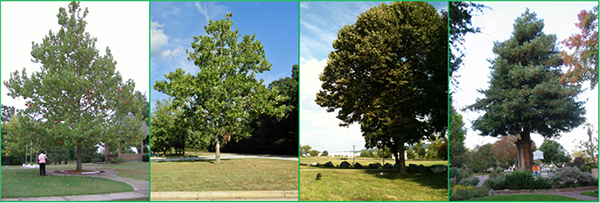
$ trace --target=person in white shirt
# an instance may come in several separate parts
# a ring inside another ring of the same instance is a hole
[[[46,166],[46,161],[47,157],[44,151],[42,149],[38,157],[38,162],[40,170],[40,176],[42,176],[46,175],[45,164]]]

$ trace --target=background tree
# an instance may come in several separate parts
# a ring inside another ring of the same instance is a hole
[[[488,143],[489,144],[481,145],[483,146],[478,146],[470,153],[469,154],[469,158],[467,162],[467,166],[474,171],[478,173],[481,173],[495,166],[495,161],[496,161],[492,153],[492,149],[493,145]]]
[[[457,84],[456,77],[453,73],[457,71],[462,63],[462,59],[464,56],[463,49],[464,37],[469,33],[480,33],[480,28],[472,26],[471,18],[478,13],[482,13],[485,6],[481,4],[476,4],[471,2],[459,1],[449,1],[449,43],[451,47],[448,53],[450,59],[449,70],[449,76],[451,79],[452,84]]]
[[[447,65],[447,16],[438,14],[434,7],[425,2],[393,2],[388,5],[384,4],[370,9],[358,16],[356,23],[344,26],[338,33],[338,37],[333,43],[334,51],[329,54],[329,61],[320,77],[322,90],[318,92],[316,103],[330,112],[337,110],[337,118],[342,121],[340,126],[348,126],[353,123],[359,123],[366,143],[365,148],[378,148],[389,147],[396,158],[400,173],[405,173],[404,155],[400,156],[405,150],[405,144],[412,144],[431,137],[436,133],[445,133],[447,125],[447,92],[448,88]]]
[[[462,117],[462,115],[457,112],[451,104],[449,111],[449,125],[448,129],[449,137],[449,151],[450,153],[449,158],[450,158],[449,162],[451,166],[457,167],[461,167],[465,160],[464,154],[468,151],[464,144],[466,137],[467,130],[464,127],[464,123]]]
[[[585,111],[583,107],[584,102],[576,101],[576,97],[581,91],[580,85],[561,84],[559,80],[561,75],[560,68],[562,61],[558,55],[555,35],[547,35],[542,32],[544,25],[543,20],[537,18],[535,13],[531,13],[527,9],[515,22],[511,38],[503,42],[496,42],[492,51],[498,56],[492,61],[492,72],[489,89],[478,91],[486,97],[467,107],[472,110],[485,112],[485,114],[476,119],[473,123],[473,129],[480,131],[482,136],[491,136],[496,137],[500,135],[519,134],[522,138],[517,142],[519,169],[530,171],[533,161],[530,133],[537,133],[546,138],[559,137],[559,133],[569,131],[583,123]]]
[[[212,136],[215,148],[215,163],[220,163],[220,153],[221,143],[229,139],[238,140],[251,135],[252,130],[250,125],[252,113],[257,113],[274,115],[278,118],[282,118],[286,108],[275,105],[287,98],[279,95],[276,89],[271,90],[267,89],[262,81],[255,78],[256,74],[270,70],[271,65],[267,60],[261,43],[255,39],[255,35],[239,35],[237,29],[232,30],[233,23],[230,19],[233,13],[227,13],[224,20],[210,21],[205,27],[206,35],[194,36],[194,41],[191,45],[192,51],[185,50],[189,54],[188,59],[201,70],[196,74],[185,73],[180,67],[176,71],[165,75],[166,81],[157,81],[153,88],[174,98],[172,104],[184,108],[184,116],[188,118],[191,128],[198,131],[207,136]]]
[[[311,157],[317,157],[319,155],[319,151],[315,150],[311,150],[309,153]]]
[[[327,157],[329,155],[327,150],[323,150],[325,151],[321,152],[321,156],[323,156]]]
[[[32,43],[32,61],[41,64],[41,70],[28,76],[24,68],[22,72],[16,71],[10,75],[10,79],[4,83],[8,90],[8,95],[14,98],[21,97],[26,100],[26,107],[24,111],[23,120],[33,121],[30,127],[31,132],[21,139],[36,141],[36,148],[40,149],[44,147],[61,145],[65,147],[77,146],[77,170],[82,170],[82,150],[83,146],[95,145],[101,142],[114,140],[138,142],[145,137],[140,136],[139,121],[129,121],[124,118],[127,114],[120,110],[130,106],[137,111],[141,111],[141,104],[133,98],[134,83],[131,79],[124,83],[119,72],[115,70],[116,62],[107,46],[105,55],[101,56],[95,46],[97,40],[85,31],[87,8],[83,12],[78,2],[70,2],[68,9],[60,8],[57,16],[60,29],[57,33],[50,31],[48,35],[44,37],[41,43]]]
[[[377,149],[377,154],[376,152],[377,157],[382,158],[382,165],[386,164],[385,163],[385,158],[391,158],[392,156],[391,150],[390,149],[386,147],[387,148]]]
[[[491,149],[493,155],[497,162],[499,167],[503,169],[506,169],[514,165],[518,152],[517,147],[515,142],[517,141],[517,137],[512,135],[505,136],[501,136],[493,145]]]
[[[424,146],[425,144],[421,141],[417,143],[413,146],[413,152],[417,155],[419,159],[424,159],[427,152],[425,147]]]
[[[560,168],[562,167],[564,163],[569,163],[571,160],[570,156],[566,150],[564,149],[562,145],[557,142],[553,140],[544,140],[539,150],[543,152],[544,158],[541,162],[548,164],[553,164],[558,167]]]
[[[374,157],[373,151],[371,150],[361,150],[360,155],[360,157]]]
[[[312,149],[312,147],[308,145],[303,145],[300,147],[300,151],[302,156],[306,156]]]
[[[588,140],[580,140],[578,145],[576,147],[581,153],[577,154],[577,156],[581,156],[586,162],[596,163],[597,165],[598,153],[598,140],[597,136],[592,136],[597,133],[597,131],[590,128],[593,127],[589,124],[586,124],[586,125],[588,129],[587,134],[588,132]]]
[[[561,56],[563,59],[565,65],[569,67],[569,70],[562,75],[561,82],[579,83],[585,81],[590,81],[590,89],[594,89],[598,82],[598,12],[598,6],[596,6],[590,11],[582,10],[578,15],[579,22],[575,24],[581,31],[581,33],[572,35],[561,43],[570,49],[574,49],[574,53],[570,54],[565,51],[561,52]]]

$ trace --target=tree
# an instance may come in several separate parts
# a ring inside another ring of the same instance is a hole
[[[389,148],[385,147],[386,148],[378,149],[377,152],[377,157],[382,158],[382,164],[385,164],[385,158],[391,158],[392,156],[392,154]]]
[[[321,156],[323,156],[327,157],[329,155],[327,151],[325,149],[322,153],[321,151]]]
[[[9,106],[2,104],[1,107],[2,112],[1,117],[2,123],[9,122],[11,118],[15,113],[16,111],[15,107],[11,106]]]
[[[490,168],[495,166],[495,161],[496,161],[492,153],[492,149],[493,145],[488,143],[489,144],[481,145],[483,146],[478,146],[472,151],[474,152],[469,153],[469,157],[467,161],[467,166],[475,171],[475,172],[480,173],[485,171]]]
[[[303,145],[300,147],[300,151],[302,156],[306,156],[312,149],[312,147],[308,145]]]
[[[515,164],[515,159],[518,153],[517,147],[515,142],[517,141],[517,137],[512,135],[508,135],[506,136],[501,136],[493,145],[491,149],[493,155],[497,161],[500,168],[505,169],[509,168]]]
[[[275,105],[287,98],[279,95],[277,89],[270,90],[260,81],[255,78],[256,74],[270,70],[271,65],[267,60],[261,43],[255,39],[255,35],[240,35],[237,30],[232,30],[233,23],[230,19],[233,14],[228,12],[224,19],[216,21],[210,20],[208,25],[204,27],[207,35],[195,36],[191,45],[192,51],[186,50],[188,60],[194,63],[200,71],[194,75],[184,72],[180,67],[176,71],[165,75],[166,81],[157,81],[153,88],[174,98],[172,104],[183,108],[185,117],[189,118],[191,128],[195,131],[200,131],[204,135],[213,137],[215,149],[215,163],[220,163],[220,153],[221,143],[231,139],[236,140],[251,136],[252,129],[249,124],[253,113],[270,114],[282,119],[286,108]],[[237,41],[241,36],[241,42]]]
[[[369,150],[361,150],[360,155],[360,157],[374,157],[373,151]]]
[[[315,150],[311,150],[309,153],[311,157],[315,157],[319,155],[319,151]]]
[[[419,159],[424,159],[427,152],[425,146],[424,148],[424,143],[421,141],[420,141],[413,146],[413,150],[415,154],[417,154]]]
[[[544,157],[544,159],[542,159],[542,162],[548,164],[553,164],[560,168],[562,167],[564,163],[569,163],[571,160],[570,156],[566,150],[564,149],[562,145],[557,142],[553,140],[544,140],[543,144],[541,145],[540,149],[543,153]]]
[[[115,70],[116,63],[108,46],[105,55],[101,56],[95,45],[97,39],[85,32],[87,8],[82,12],[78,2],[70,2],[68,9],[60,8],[57,16],[60,29],[57,33],[50,31],[48,35],[44,37],[41,43],[32,43],[32,61],[41,64],[41,70],[28,76],[25,69],[11,73],[9,80],[4,82],[8,90],[8,95],[14,98],[21,97],[26,100],[26,107],[21,122],[28,122],[29,133],[24,133],[21,139],[36,143],[34,147],[39,149],[49,146],[61,145],[66,147],[77,146],[77,170],[82,170],[82,147],[98,144],[102,142],[123,142],[138,143],[146,136],[140,136],[139,120],[125,119],[127,115],[122,109],[131,108],[137,111],[141,111],[141,104],[134,99],[134,83],[131,79],[124,83],[120,73]]]
[[[416,158],[416,154],[411,150],[408,150],[406,151],[407,155],[407,159],[414,159]]]
[[[585,161],[597,164],[598,154],[598,140],[597,136],[591,136],[596,132],[598,132],[596,130],[592,130],[593,125],[592,127],[590,124],[586,124],[587,128],[588,140],[581,140],[577,146],[576,146],[578,150],[583,153],[578,154],[578,156],[581,156]]]
[[[451,166],[457,167],[461,167],[463,164],[465,159],[464,154],[468,151],[464,145],[464,140],[466,139],[466,135],[467,131],[464,127],[464,123],[462,117],[462,115],[457,112],[451,104],[449,111],[449,125],[448,129],[449,141],[450,160],[449,162]]]
[[[471,21],[472,16],[478,13],[482,13],[485,6],[481,4],[476,4],[471,2],[457,1],[449,1],[449,43],[451,47],[448,52],[450,60],[449,69],[449,76],[453,84],[456,84],[456,76],[452,74],[457,71],[462,63],[462,58],[464,55],[462,48],[464,42],[464,38],[469,32],[474,34],[480,32],[480,27],[473,27]]]
[[[523,170],[530,170],[533,162],[530,133],[537,133],[546,138],[558,137],[560,132],[567,132],[580,125],[585,121],[584,115],[586,111],[583,107],[584,102],[576,101],[576,97],[581,91],[580,85],[563,84],[559,82],[561,74],[560,68],[562,61],[558,55],[555,35],[546,35],[542,30],[544,26],[543,20],[537,18],[535,13],[530,13],[528,9],[514,22],[514,30],[510,39],[503,42],[495,42],[493,50],[497,57],[492,60],[492,72],[489,89],[478,91],[486,97],[475,102],[467,108],[477,111],[482,111],[486,113],[473,121],[473,129],[480,131],[482,136],[520,135],[521,139],[517,141],[519,168]]]
[[[596,6],[590,11],[582,10],[578,15],[579,22],[575,24],[581,31],[581,33],[572,35],[561,43],[570,49],[574,49],[574,53],[570,54],[565,51],[561,52],[560,56],[562,57],[565,65],[569,67],[569,70],[561,77],[561,82],[578,83],[585,81],[590,81],[590,89],[594,89],[598,82],[598,12],[598,6]]]
[[[389,147],[396,158],[400,173],[406,173],[403,153],[405,144],[412,144],[431,137],[436,133],[445,133],[447,124],[447,91],[448,87],[447,66],[447,16],[438,14],[435,8],[425,2],[393,2],[388,5],[384,4],[370,9],[358,16],[356,23],[344,26],[338,33],[338,37],[333,43],[334,51],[329,54],[329,61],[320,77],[322,90],[317,93],[316,103],[330,112],[337,110],[337,118],[341,120],[340,126],[346,127],[353,123],[360,124],[366,148],[378,148]]]

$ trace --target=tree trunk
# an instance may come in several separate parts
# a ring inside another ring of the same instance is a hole
[[[219,136],[215,136],[216,147],[215,152],[215,163],[219,164],[220,162],[220,143],[218,137]]]
[[[108,163],[109,161],[109,157],[110,153],[109,148],[107,143],[105,143],[104,151],[105,155],[104,157],[105,159],[105,163]]]
[[[82,141],[78,141],[77,144],[77,163],[76,170],[82,170]]]
[[[521,134],[521,139],[515,142],[517,146],[518,152],[518,159],[519,167],[518,165],[519,170],[532,171],[533,157],[531,149],[532,143],[530,136],[530,131],[529,124],[525,124],[524,130]]]
[[[118,147],[117,145],[118,149],[117,147],[118,154],[118,158],[121,158],[121,142],[118,142]]]
[[[398,165],[399,172],[401,175],[405,175],[406,173],[405,160],[403,154],[405,150],[405,147],[403,142],[402,142],[398,145],[401,145],[397,148],[399,149],[398,152],[399,156],[398,157],[397,159],[400,161],[397,161]],[[401,157],[400,155],[401,153],[402,155]]]

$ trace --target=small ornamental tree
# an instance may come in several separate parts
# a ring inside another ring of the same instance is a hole
[[[82,170],[82,147],[104,143],[121,143],[125,146],[137,146],[145,137],[140,129],[141,119],[127,116],[132,109],[136,111],[131,113],[139,114],[142,110],[141,103],[134,98],[134,82],[130,80],[124,82],[119,72],[115,70],[116,63],[108,46],[104,55],[100,55],[95,46],[97,40],[85,31],[88,9],[82,10],[78,2],[70,2],[68,9],[60,8],[58,16],[59,32],[51,32],[43,38],[41,43],[32,43],[32,61],[41,64],[39,72],[35,72],[30,75],[24,70],[11,73],[9,80],[3,82],[8,90],[8,95],[14,98],[20,97],[26,100],[26,108],[21,112],[19,120],[21,127],[18,137],[12,137],[11,143],[24,146],[28,143],[33,143],[37,149],[53,146],[62,146],[66,148],[76,145],[77,151],[77,170]]]
[[[478,130],[482,136],[520,135],[521,139],[516,142],[518,151],[519,169],[531,171],[533,161],[531,133],[537,133],[546,138],[552,138],[560,136],[560,132],[567,132],[580,125],[585,121],[584,114],[585,114],[584,103],[575,100],[581,89],[580,85],[562,84],[559,81],[562,74],[560,68],[563,62],[556,47],[556,35],[546,35],[542,30],[544,26],[543,20],[537,18],[536,14],[528,10],[515,20],[512,36],[504,42],[496,42],[493,48],[496,58],[491,60],[492,68],[489,90],[479,90],[484,96],[468,107],[472,110],[485,112],[485,114],[476,119],[473,123],[473,129]]]
[[[571,158],[567,151],[565,150],[561,144],[553,140],[545,140],[539,149],[543,152],[544,158],[541,162],[548,164],[553,164],[560,168],[566,163],[569,163],[571,160]]]
[[[183,116],[187,118],[192,130],[201,132],[205,136],[211,136],[215,147],[215,163],[220,163],[220,152],[221,144],[231,139],[238,140],[251,136],[252,129],[249,124],[253,113],[273,115],[277,118],[282,118],[288,107],[284,105],[277,105],[287,98],[278,94],[277,88],[269,89],[263,84],[263,80],[255,79],[256,74],[270,70],[271,65],[267,60],[262,44],[255,39],[255,35],[239,35],[237,28],[233,31],[232,13],[227,13],[224,19],[216,21],[210,20],[207,26],[205,26],[206,35],[194,36],[194,40],[191,45],[192,51],[186,50],[188,58],[200,71],[195,74],[185,73],[180,67],[175,71],[165,75],[166,81],[157,81],[153,88],[172,97],[174,105],[184,110]]]

